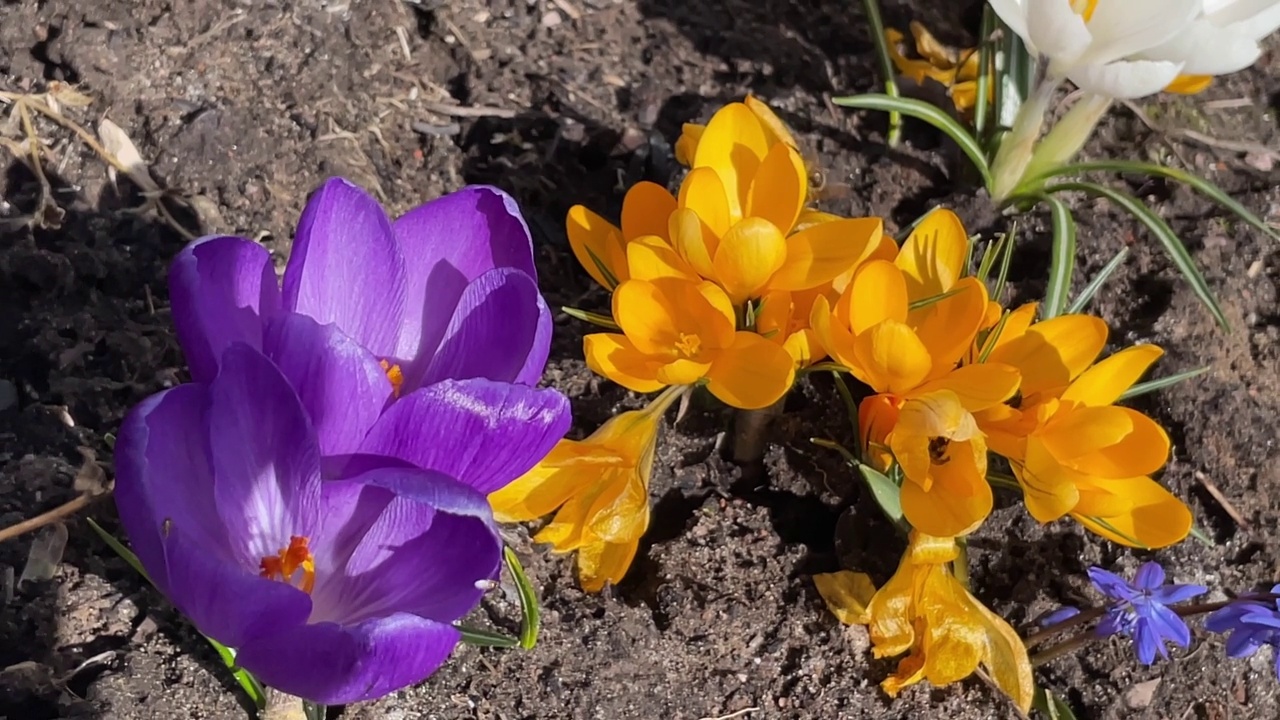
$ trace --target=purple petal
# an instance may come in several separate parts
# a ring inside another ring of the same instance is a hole
[[[1137,624],[1133,636],[1133,640],[1139,662],[1144,665],[1151,665],[1154,661],[1157,652],[1163,657],[1167,657],[1167,650],[1164,646],[1159,636],[1146,620],[1140,620]]]
[[[321,453],[326,456],[352,453],[358,448],[368,430],[378,418],[392,394],[392,384],[376,358],[334,325],[321,325],[308,316],[285,312],[269,323],[264,336],[264,353],[274,361],[297,393],[317,433]]]
[[[1262,641],[1267,635],[1268,631],[1243,627],[1233,631],[1226,641],[1225,648],[1227,656],[1233,658],[1240,658],[1252,656],[1262,645]]]
[[[1148,618],[1154,630],[1163,638],[1168,639],[1180,647],[1186,648],[1191,642],[1191,633],[1184,620],[1172,610],[1161,605],[1151,605]]]
[[[1243,615],[1260,607],[1257,603],[1237,600],[1213,612],[1206,618],[1204,625],[1207,630],[1217,633],[1225,632],[1238,626]]]
[[[1155,590],[1165,583],[1165,572],[1161,566],[1155,562],[1146,562],[1138,568],[1135,579],[1134,586],[1146,590]]]
[[[1108,637],[1114,635],[1127,633],[1132,624],[1132,616],[1123,610],[1113,609],[1106,613],[1096,627],[1094,632],[1097,637]]]
[[[1240,622],[1265,627],[1280,629],[1280,615],[1270,608],[1264,607],[1250,608],[1246,609],[1240,616]]]
[[[364,453],[388,456],[449,475],[486,495],[518,478],[538,463],[565,434],[571,423],[569,401],[557,391],[474,379],[442,382],[420,389],[392,404],[371,429],[360,451]]]
[[[289,545],[292,536],[314,537],[320,525],[320,464],[317,440],[299,398],[278,368],[259,352],[237,342],[223,355],[221,372],[210,385],[209,444],[214,474],[214,497],[217,508],[228,530],[228,543],[234,553],[250,567],[257,567],[263,557],[273,556]]]
[[[404,260],[396,244],[390,223],[380,205],[360,188],[340,178],[331,178],[314,193],[301,217],[283,280],[283,300],[286,309],[313,317],[322,324],[333,323],[378,357],[395,358],[405,313],[406,279]]]
[[[269,252],[258,244],[241,237],[213,236],[199,239],[188,245],[177,255],[170,269],[169,286],[172,312],[177,335],[194,379],[206,382],[214,377],[223,351],[233,342],[243,342],[255,348],[261,348],[263,319],[276,313],[280,306],[280,292]]]
[[[1036,623],[1042,627],[1049,627],[1065,621],[1080,614],[1080,609],[1073,607],[1065,606],[1050,612],[1042,616]]]
[[[1177,584],[1157,589],[1151,593],[1152,600],[1166,606],[1167,605],[1182,602],[1209,592],[1206,586],[1190,584]]]
[[[420,470],[389,469],[372,472],[351,481],[328,481],[325,488],[327,527],[334,531],[323,543],[332,572],[320,576],[320,558],[317,556],[317,584],[313,597],[316,604],[311,621],[332,621],[347,625],[404,611],[446,623],[457,620],[475,608],[484,592],[476,584],[497,575],[502,545],[484,496],[446,476]]]
[[[330,623],[292,626],[273,634],[253,639],[238,649],[237,664],[256,675],[264,684],[290,694],[322,704],[337,705],[373,699],[424,680],[448,658],[461,636],[454,627],[408,614],[398,614],[345,627]]]
[[[1097,567],[1090,567],[1087,572],[1092,582],[1102,594],[1110,598],[1120,600],[1128,600],[1133,598],[1135,593],[1129,583],[1122,578],[1110,572]]]
[[[510,269],[495,269],[477,278],[463,292],[437,351],[420,376],[415,372],[409,381],[414,388],[449,379],[483,378],[511,383],[535,368],[539,378],[549,350],[549,312],[533,279],[521,271]]]
[[[466,286],[481,275],[495,268],[514,268],[536,279],[530,234],[514,200],[501,190],[487,186],[471,186],[414,208],[393,223],[393,231],[405,261],[408,285],[405,319],[406,328],[397,356],[406,359],[434,354],[455,307]]]

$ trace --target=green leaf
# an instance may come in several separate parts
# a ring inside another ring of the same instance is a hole
[[[265,707],[266,699],[265,690],[260,682],[250,673],[235,666],[235,655],[234,651],[210,637],[202,635],[219,655],[238,683],[258,709]],[[115,553],[123,559],[150,584],[154,585],[136,555],[91,518],[84,518],[94,531]]]
[[[851,427],[852,436],[854,440],[854,447],[860,447],[860,431],[858,407],[854,400],[849,388],[842,375],[838,372],[833,372],[832,376],[847,412]]]
[[[880,70],[883,80],[886,96],[899,99],[900,95],[896,82],[897,73],[889,52],[885,35],[883,22],[880,13],[878,0],[864,0],[864,6]],[[901,113],[891,110],[886,141],[889,147],[895,147],[900,143],[901,125]]]
[[[917,300],[909,304],[909,310],[915,310],[924,308],[934,304],[963,291],[963,289],[955,289]]]
[[[607,264],[592,251],[590,247],[583,246],[595,266],[605,280],[608,289],[611,293],[619,284],[617,277],[611,271]]]
[[[1070,305],[1066,310],[1066,314],[1074,314],[1082,312],[1088,304],[1101,288],[1119,268],[1127,258],[1130,252],[1128,247],[1123,247],[1091,281],[1082,289],[1081,293]]]
[[[1000,489],[1016,491],[1022,493],[1022,487],[1016,477],[1008,474],[993,471],[989,471],[986,478],[989,484]]]
[[[877,504],[888,519],[901,529],[906,527],[900,500],[901,489],[887,476],[879,472],[867,464],[863,463],[857,466],[859,473],[866,484]]]
[[[1204,374],[1210,370],[1209,365],[1185,371],[1172,375],[1136,384],[1132,386],[1120,396],[1119,400],[1125,400],[1165,388]]]
[[[520,639],[508,635],[488,630],[460,625],[454,625],[461,635],[461,641],[467,644],[480,647],[489,647],[512,648],[520,645]]]
[[[1048,195],[1044,200],[1050,206],[1052,227],[1052,257],[1044,302],[1040,311],[1041,320],[1046,320],[1056,317],[1061,314],[1067,303],[1074,268],[1076,245],[1076,224],[1069,208],[1063,200]]]
[[[992,108],[988,100],[990,98],[994,69],[993,59],[994,51],[992,40],[996,26],[996,16],[990,5],[984,4],[979,36],[978,76],[976,80],[976,97],[973,120],[974,136],[980,140],[986,137],[988,117]],[[997,76],[994,81],[1001,82]]]
[[[327,706],[322,704],[312,702],[312,701],[303,700],[303,709],[306,720],[325,720],[327,713]]]
[[[1249,225],[1275,239],[1280,240],[1280,231],[1267,223],[1210,181],[1183,170],[1168,167],[1155,163],[1121,160],[1106,160],[1104,161],[1082,162],[1053,169],[1040,175],[1034,182],[1039,182],[1055,177],[1098,171],[1161,176],[1185,184],[1233,213]]]
[[[522,614],[522,619],[519,643],[524,650],[532,649],[536,644],[540,628],[540,609],[536,593],[523,569],[515,552],[509,547],[504,547],[504,562],[515,583],[520,602]]]
[[[924,121],[942,132],[952,139],[972,162],[981,175],[985,186],[989,189],[992,185],[991,172],[981,144],[956,120],[947,113],[931,103],[911,98],[904,98],[881,94],[864,94],[832,99],[835,104],[851,108],[895,112]]]
[[[981,339],[979,356],[977,362],[980,363],[985,363],[994,350],[1012,312],[1011,310],[1004,309],[997,323],[992,329],[984,334]]]
[[[1203,529],[1196,525],[1193,525],[1190,529],[1189,534],[1195,539],[1207,547],[1215,547],[1216,544],[1213,540]]]
[[[571,307],[563,306],[560,309],[569,316],[610,330],[617,331],[621,330],[612,317]]]
[[[982,257],[980,261],[978,270],[975,276],[986,285],[991,269],[994,265],[996,259],[1001,253],[1003,246],[1007,239],[1007,234],[1002,234],[996,240],[985,243]]]
[[[1063,700],[1051,692],[1041,687],[1037,687],[1034,697],[1032,707],[1045,715],[1050,720],[1076,720],[1076,716],[1070,706]]]
[[[1046,188],[1046,192],[1078,191],[1111,201],[1146,226],[1165,248],[1171,259],[1191,286],[1192,290],[1207,308],[1223,330],[1229,330],[1230,326],[1205,279],[1195,264],[1184,244],[1162,218],[1131,195],[1100,184],[1082,181],[1072,181],[1055,184]]]
[[[995,287],[991,291],[990,297],[998,301],[1003,295],[1011,265],[1014,250],[1016,246],[1016,239],[1019,228],[1017,222],[1013,221],[1006,236],[1007,241],[1003,244],[999,271]]]

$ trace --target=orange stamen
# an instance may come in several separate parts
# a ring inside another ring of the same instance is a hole
[[[315,580],[315,571],[314,558],[308,547],[308,537],[292,536],[288,547],[280,551],[277,556],[262,557],[260,568],[262,577],[281,581],[295,586],[309,594],[313,591]],[[294,575],[300,571],[302,577],[295,582]]]
[[[403,372],[398,364],[394,364],[385,359],[380,361],[380,365],[386,374],[393,387],[393,396],[397,398],[400,396],[402,386],[404,381]]]

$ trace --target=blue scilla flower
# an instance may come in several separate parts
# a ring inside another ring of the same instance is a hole
[[[1120,634],[1133,639],[1139,662],[1147,666],[1153,663],[1157,653],[1167,658],[1166,640],[1184,648],[1189,645],[1191,637],[1187,625],[1168,605],[1185,601],[1207,592],[1207,588],[1201,585],[1179,584],[1165,585],[1165,572],[1157,562],[1148,562],[1140,566],[1132,583],[1099,567],[1091,567],[1088,572],[1091,581],[1100,592],[1112,601],[1096,629],[1097,636],[1104,637]]]
[[[1228,657],[1239,658],[1252,656],[1263,644],[1272,646],[1277,676],[1280,677],[1280,600],[1275,599],[1280,592],[1280,583],[1271,588],[1270,595],[1244,595],[1210,615],[1205,622],[1206,629],[1218,633],[1230,633],[1225,644]]]

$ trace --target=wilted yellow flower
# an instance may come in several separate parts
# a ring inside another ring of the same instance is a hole
[[[988,361],[1016,366],[1022,374],[1021,396],[1016,404],[994,406],[976,414],[979,426],[986,432],[991,449],[1008,458],[1023,489],[1028,512],[1040,522],[1051,522],[1069,513],[1093,532],[1118,543],[1142,547],[1164,547],[1184,539],[1193,521],[1186,505],[1149,477],[1166,463],[1171,445],[1166,432],[1146,415],[1114,404],[1163,353],[1153,344],[1130,347],[1095,363],[1107,340],[1107,326],[1098,318],[1082,315],[1066,315],[1030,325],[1022,334],[1011,336],[992,352]]]
[[[969,240],[958,218],[948,210],[937,210],[921,222],[902,247],[893,263],[876,259],[861,265],[833,308],[822,295],[815,300],[810,323],[826,352],[877,393],[859,408],[867,458],[883,468],[894,457],[903,469],[902,506],[907,520],[922,531],[942,537],[971,533],[989,513],[994,500],[986,478],[986,444],[971,414],[1004,402],[1015,394],[1020,379],[1014,367],[993,362],[956,368],[960,360],[968,353],[989,306],[985,286],[975,278],[962,276]]]
[[[627,280],[613,294],[613,316],[623,333],[597,333],[584,337],[584,352],[588,366],[595,372],[637,392],[652,392],[670,385],[686,385],[704,382],[714,395],[730,406],[750,410],[774,404],[790,387],[794,379],[794,362],[785,349],[753,332],[736,330],[734,307],[722,289],[713,283],[674,276]],[[644,246],[636,243],[632,247],[638,251]]]
[[[1025,645],[1010,625],[989,610],[960,584],[949,567],[959,556],[954,537],[933,537],[914,530],[897,572],[878,592],[865,575],[848,571],[814,576],[816,585],[831,611],[844,623],[867,624],[876,659],[910,653],[899,662],[897,672],[880,685],[891,696],[923,679],[938,687],[964,679],[983,666],[995,684],[1025,714],[1030,708],[1034,691],[1032,671]]]
[[[649,522],[649,484],[661,416],[687,388],[670,388],[641,410],[624,412],[610,419],[584,441],[561,440],[540,463],[523,476],[489,496],[496,518],[504,523],[533,520],[558,510],[553,520],[534,537],[535,542],[551,543],[557,553],[577,552],[581,586],[588,592],[599,592],[607,582],[616,584],[625,576]]]
[[[885,28],[885,40],[891,60],[901,73],[919,85],[924,85],[926,80],[933,80],[945,88],[957,110],[963,113],[969,113],[977,102],[977,81],[980,70],[980,56],[976,48],[958,49],[940,43],[920,22],[912,21],[910,27],[919,59],[909,58],[905,52],[905,36],[898,29]]]

